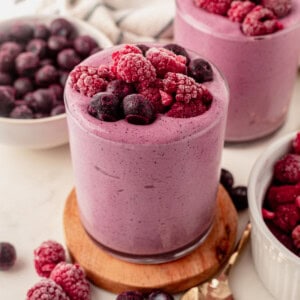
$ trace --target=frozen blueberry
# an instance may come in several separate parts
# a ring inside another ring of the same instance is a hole
[[[144,298],[143,294],[137,291],[126,291],[121,293],[117,296],[116,300],[144,300]]]
[[[176,55],[180,55],[185,56],[187,60],[187,64],[189,64],[190,60],[190,58],[187,52],[183,47],[179,45],[174,43],[171,43],[166,45],[165,44],[164,48],[169,50],[176,54]]]
[[[40,61],[40,65],[41,67],[47,65],[55,65],[55,62],[50,58],[46,58]]]
[[[50,84],[55,83],[58,79],[58,72],[56,68],[54,66],[50,65],[46,65],[42,67],[35,73],[35,81],[38,86],[47,86]]]
[[[160,291],[155,291],[151,293],[150,293],[148,297],[148,300],[172,300],[174,299],[173,296],[168,293]]]
[[[48,47],[51,51],[56,52],[58,52],[68,47],[69,45],[69,41],[65,38],[67,37],[61,36],[51,36],[48,40]]]
[[[19,44],[15,42],[11,41],[10,41],[3,43],[1,46],[1,51],[5,51],[9,53],[10,54],[15,57],[20,54],[23,50],[23,47]]]
[[[89,55],[92,55],[98,52],[104,50],[100,47],[96,47],[94,48],[93,48]]]
[[[211,81],[213,78],[213,71],[210,64],[207,61],[200,58],[196,59],[195,59],[190,62],[188,68],[188,72],[189,76],[193,77],[196,81],[200,83],[208,81]]]
[[[70,49],[65,49],[60,52],[59,53],[57,57],[57,62],[59,66],[63,69],[68,70],[72,70],[76,65],[80,63],[81,59],[80,58],[77,54],[74,49],[72,49],[68,48]]]
[[[7,73],[1,72],[0,73],[0,85],[10,85],[12,84],[12,80],[13,80],[11,75]]]
[[[39,39],[46,40],[49,38],[50,34],[50,32],[48,28],[43,24],[38,24],[33,27],[33,36],[35,39]]]
[[[17,98],[21,98],[26,94],[34,90],[34,86],[31,80],[27,77],[20,77],[16,79],[14,83],[14,87],[16,91],[16,96]]]
[[[58,18],[54,20],[51,23],[49,28],[52,35],[56,35],[63,36],[69,39],[70,38],[71,38],[75,35],[76,31],[74,26],[67,20],[63,18]]]
[[[63,89],[61,85],[59,84],[52,84],[47,88],[52,91],[55,97],[55,100],[58,102],[63,102]]]
[[[9,115],[10,118],[23,119],[32,119],[33,117],[33,113],[31,109],[26,105],[18,105],[13,109]]]
[[[107,86],[106,91],[113,94],[119,98],[121,100],[126,96],[130,94],[134,93],[134,88],[131,84],[121,80],[114,80],[110,82],[109,82]]]
[[[9,86],[0,86],[0,116],[4,116],[4,117],[8,116],[11,111],[14,107],[14,102],[15,98],[14,96],[15,92],[13,88]]]
[[[15,263],[16,259],[16,251],[14,247],[11,243],[5,242],[0,242],[0,270],[7,270],[11,268]]]
[[[33,39],[28,43],[26,47],[26,51],[31,52],[35,54],[40,58],[42,59],[43,58],[47,55],[47,44],[44,40],[40,39]]]
[[[139,44],[135,46],[138,47],[142,52],[144,56],[145,56],[145,55],[147,51],[147,50],[151,49],[149,47],[143,44]]]
[[[39,113],[35,113],[34,116],[35,120],[36,119],[44,118],[50,116],[47,114]]]
[[[130,123],[138,125],[145,125],[150,123],[154,120],[155,116],[155,110],[152,104],[147,98],[140,94],[133,94],[126,96],[123,100],[123,109],[126,120]]]
[[[33,29],[31,25],[24,23],[17,23],[19,24],[14,24],[14,25],[10,27],[9,32],[10,39],[17,42],[24,43],[25,43],[32,39],[33,35]]]
[[[6,51],[0,51],[0,71],[2,72],[13,73],[15,68],[15,56]]]
[[[91,52],[92,50],[98,46],[97,42],[91,37],[87,35],[81,35],[83,36],[78,36],[74,41],[74,48],[77,53],[83,57],[87,57]]]
[[[54,97],[53,92],[48,89],[39,89],[32,93],[32,97],[30,99],[28,96],[28,106],[36,113],[38,113],[49,114],[52,108],[53,104],[55,100]]]
[[[65,113],[65,107],[62,103],[61,105],[58,105],[53,108],[50,113],[50,117],[51,116],[59,115]]]
[[[111,122],[119,120],[121,117],[121,112],[120,101],[118,97],[110,93],[105,92],[101,92],[94,95],[91,100],[89,104],[88,109],[89,114],[99,119],[99,120]]]
[[[238,211],[244,210],[244,209],[248,208],[248,202],[247,191],[247,187],[243,186],[238,186],[231,189],[230,195],[234,204],[234,205]]]
[[[2,43],[9,41],[10,37],[9,39],[9,32],[8,34],[7,30],[3,30],[5,31],[0,31],[0,44],[4,44]]]
[[[17,57],[15,62],[16,68],[17,73],[22,76],[29,76],[33,75],[38,68],[39,66],[39,59],[37,55],[31,52],[24,52],[20,54]]]
[[[227,170],[222,168],[221,171],[220,181],[221,183],[228,192],[230,192],[232,188],[234,183],[234,179],[232,174],[231,172]]]
[[[65,86],[65,84],[67,80],[69,73],[70,72],[65,71],[61,71],[59,77],[59,83],[63,86]]]

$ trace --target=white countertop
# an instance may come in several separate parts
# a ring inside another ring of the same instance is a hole
[[[35,272],[33,264],[33,250],[45,240],[52,239],[65,245],[62,224],[62,217],[65,200],[73,185],[72,169],[68,145],[48,150],[25,150],[8,148],[0,145],[0,241],[8,241],[15,245],[17,252],[17,263],[10,271],[0,272],[0,298],[8,300],[24,299],[28,288],[40,280]],[[246,185],[251,168],[256,159],[266,146],[285,133],[300,129],[300,74],[293,95],[292,103],[287,121],[281,129],[271,136],[262,140],[249,143],[225,145],[223,156],[222,166],[232,171],[235,177],[236,184]],[[264,288],[253,267],[249,244],[230,274],[230,283],[236,300],[275,300]],[[111,300],[117,296],[93,286],[92,293],[92,300]],[[240,215],[240,230],[249,218],[247,210]]]

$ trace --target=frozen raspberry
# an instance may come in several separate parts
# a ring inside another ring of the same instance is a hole
[[[271,10],[260,5],[258,5],[249,13],[248,13],[244,20],[242,24],[242,30],[245,35],[250,36],[256,36],[270,34],[282,29],[283,29],[283,25],[279,22],[277,18]]]
[[[9,53],[10,54],[15,57],[20,54],[23,50],[21,45],[15,42],[9,41],[2,44],[0,49],[2,50],[0,51],[5,51]]]
[[[168,44],[164,46],[164,48],[171,51],[177,55],[180,55],[185,57],[186,59],[186,63],[187,65],[190,61],[190,59],[189,55],[185,49],[181,46],[177,44],[173,43],[169,44]]]
[[[211,81],[213,78],[213,71],[210,64],[205,60],[198,58],[200,59],[195,59],[191,61],[188,67],[188,75],[195,79],[198,83],[206,82],[207,81]]]
[[[151,292],[148,297],[148,300],[173,300],[174,298],[171,294],[161,291],[158,290],[158,291]]]
[[[204,113],[207,109],[200,99],[199,100],[195,99],[188,102],[176,102],[172,105],[170,110],[166,113],[167,116],[177,118],[186,118],[195,117]]]
[[[23,52],[17,56],[16,59],[15,63],[16,67],[16,71],[17,71],[19,75],[24,76],[29,76],[33,75],[35,71],[39,66],[39,59],[37,55],[31,52]]]
[[[100,75],[98,76],[108,81],[111,81],[116,79],[116,78],[110,67],[105,65],[100,65],[97,70],[97,74]]]
[[[268,210],[264,208],[262,210],[262,215],[265,220],[271,220],[275,218],[275,213],[272,211]]]
[[[97,68],[85,66],[77,66],[70,74],[70,81],[71,87],[82,94],[86,96],[91,97],[97,93],[105,90],[107,85],[107,81],[100,77],[99,76],[97,72]]]
[[[42,243],[39,247],[34,250],[34,262],[35,268],[38,274],[39,275],[45,277],[49,277],[51,272],[57,264],[61,262],[66,260],[65,251],[61,244],[51,240]]]
[[[35,54],[41,59],[45,57],[47,53],[47,44],[44,40],[40,39],[33,39],[28,43],[26,47],[26,51],[31,52]]]
[[[105,92],[101,92],[96,94],[95,94],[91,100],[88,107],[88,112],[93,116],[100,120],[109,122],[113,122],[118,120],[121,119],[122,115],[121,110],[121,100],[123,100],[119,98],[115,95],[111,93]]]
[[[230,192],[232,188],[234,183],[234,179],[232,173],[226,169],[222,168],[221,171],[220,179],[220,183],[224,186],[227,191]]]
[[[255,3],[252,2],[247,0],[248,1],[233,1],[231,4],[230,8],[227,13],[228,16],[230,20],[231,20],[234,22],[238,22],[242,23],[248,13],[255,7]]]
[[[274,12],[277,17],[281,18],[285,16],[291,11],[292,5],[292,0],[262,0],[261,3],[264,7],[268,8]]]
[[[121,293],[117,296],[116,300],[144,300],[144,298],[143,294],[138,291],[126,291]]]
[[[91,52],[92,50],[98,46],[96,41],[91,37],[87,35],[81,35],[83,36],[78,36],[74,41],[74,48],[77,53],[83,57],[87,57]]]
[[[274,167],[274,178],[280,182],[280,183],[287,184],[294,184],[298,182],[300,182],[300,155],[292,154],[288,154],[284,156],[284,157],[277,161]]]
[[[62,262],[55,267],[51,273],[50,278],[51,279],[61,286],[68,296],[69,296],[70,300],[90,300],[90,286],[85,276],[84,270],[77,264],[73,264]]]
[[[298,225],[293,229],[292,233],[292,237],[294,244],[297,249],[300,249],[300,225]]]
[[[57,70],[54,66],[50,65],[48,65],[41,67],[35,74],[35,81],[38,86],[47,86],[54,83],[58,80],[58,75],[59,75]]]
[[[113,52],[112,54],[112,58],[114,62],[115,65],[117,65],[117,64],[121,58],[123,56],[130,53],[137,54],[142,54],[142,53],[141,49],[136,46],[128,44],[127,44],[122,47],[122,48],[118,50]]]
[[[80,63],[81,59],[80,58],[77,54],[74,49],[67,48],[59,52],[57,56],[57,62],[60,68],[67,70],[72,70],[76,65]]]
[[[64,291],[62,287],[54,282],[53,280],[47,279],[42,279],[40,282],[36,283],[33,287],[28,290],[26,300],[70,300],[70,299]]]
[[[33,37],[37,39],[40,39],[47,40],[50,35],[50,32],[46,25],[42,24],[38,24],[33,27]]]
[[[61,36],[63,36],[69,39],[73,37],[75,35],[76,31],[75,27],[67,20],[63,18],[57,18],[51,22],[49,28],[52,35]]]
[[[270,207],[274,208],[278,205],[289,203],[293,203],[297,197],[298,196],[300,195],[300,184],[296,184],[298,185],[289,185],[275,186],[271,186],[267,194],[267,200]]]
[[[159,77],[163,78],[166,73],[168,72],[181,73],[186,74],[186,58],[185,56],[177,55],[168,49],[152,47],[146,53],[146,58],[149,60],[156,70],[156,72]]]
[[[141,54],[128,53],[122,56],[121,57],[117,65],[116,70],[117,75],[118,79],[124,80],[126,83],[141,82],[150,83],[154,81],[156,77],[156,73],[155,69],[152,65],[149,60],[148,60]]]
[[[300,131],[293,140],[292,143],[292,148],[293,152],[300,155]]]
[[[226,15],[227,12],[230,7],[230,4],[232,0],[194,0],[195,4],[199,7],[204,9],[212,13],[223,15]]]
[[[138,125],[144,125],[149,124],[154,121],[155,115],[155,110],[152,104],[147,98],[140,94],[133,94],[126,96],[123,100],[123,109],[126,120],[130,123]]]
[[[130,94],[134,93],[134,89],[133,85],[125,82],[121,80],[113,80],[108,83],[106,90],[109,93],[111,93],[118,97],[119,99],[123,99],[126,96]]]
[[[275,217],[273,220],[274,224],[279,227],[279,228],[285,232],[290,232],[295,228],[297,224],[300,220],[300,212],[296,205],[294,203],[292,204],[279,205],[274,212],[275,212]]]
[[[7,270],[11,268],[15,263],[16,259],[16,251],[14,247],[11,243],[5,242],[0,242],[0,270]]]
[[[161,90],[159,90],[161,97],[161,102],[163,106],[167,107],[171,105],[172,104],[174,100],[172,96],[172,95],[169,94]]]
[[[18,105],[10,112],[9,116],[10,118],[21,119],[32,119],[33,117],[33,113],[31,109],[26,105]]]

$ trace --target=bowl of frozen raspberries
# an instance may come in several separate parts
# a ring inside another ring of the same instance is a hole
[[[68,142],[68,134],[63,95],[65,83],[69,73],[75,66],[87,57],[111,45],[110,41],[99,31],[80,20],[68,17],[44,15],[45,16],[27,16],[5,20],[0,23],[0,144],[9,146],[35,149],[59,146]]]
[[[252,254],[256,270],[260,278],[265,286],[276,299],[280,299],[299,300],[300,290],[300,176],[300,132],[294,132],[280,138],[266,149],[263,154],[259,157],[252,170],[250,176],[248,188],[248,196],[251,221],[253,225],[252,242]]]

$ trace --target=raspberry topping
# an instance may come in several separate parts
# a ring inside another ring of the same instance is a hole
[[[263,0],[261,1],[263,6],[272,10],[277,17],[281,18],[285,16],[291,11],[292,5],[292,0]]]
[[[127,44],[120,49],[112,53],[112,58],[116,66],[117,64],[121,58],[123,56],[130,53],[135,54],[142,54],[142,50],[138,47],[133,45]]]
[[[172,106],[170,110],[166,113],[167,116],[177,118],[185,118],[194,117],[203,114],[207,109],[207,107],[203,104],[201,100],[196,99],[185,103],[187,102],[175,102]]]
[[[61,286],[57,284],[52,280],[48,279],[43,279],[28,290],[26,300],[70,300],[70,299],[66,294]]]
[[[39,247],[34,250],[34,262],[35,268],[38,274],[39,275],[45,277],[49,277],[51,272],[57,264],[61,262],[66,260],[65,251],[61,244],[58,243],[54,241],[49,240],[42,243]]]
[[[91,97],[95,94],[99,92],[104,91],[107,85],[107,81],[99,76],[97,68],[86,66],[78,66],[70,73],[70,77],[71,87],[82,94],[86,96]]]
[[[50,278],[63,288],[67,295],[69,296],[70,300],[90,300],[90,286],[88,282],[85,277],[85,273],[83,269],[77,264],[72,264],[61,262],[55,267],[51,273]]]
[[[279,22],[275,15],[271,10],[260,5],[258,5],[249,13],[248,13],[244,20],[242,24],[242,30],[245,35],[250,36],[254,36],[270,34],[282,29],[283,29],[283,25]]]
[[[287,154],[275,164],[274,171],[274,175],[275,179],[279,181],[280,183],[293,184],[300,182],[300,155],[292,154]]]
[[[148,60],[141,54],[137,54],[131,53],[122,56],[119,61],[116,68],[117,76],[119,79],[123,80],[128,83],[137,82],[144,82],[149,84],[155,80],[156,76],[155,68],[152,65],[149,60]]]
[[[292,149],[294,153],[299,154],[300,154],[300,133],[297,133],[296,137],[293,139],[292,144]]]
[[[146,53],[146,57],[151,63],[155,68],[158,76],[163,78],[166,73],[168,72],[181,73],[185,74],[186,72],[186,57],[181,55],[177,55],[173,52],[167,49],[163,48],[158,48],[154,47],[149,49]]]
[[[233,1],[231,4],[231,6],[227,13],[228,16],[230,20],[231,20],[234,22],[238,22],[242,23],[248,13],[255,7],[255,3],[254,3],[250,1]]]
[[[204,9],[212,13],[223,15],[227,15],[226,14],[230,6],[230,4],[232,0],[194,0],[195,4],[199,7]]]
[[[292,232],[292,236],[293,242],[296,248],[299,249],[300,249],[300,224],[296,226]]]

